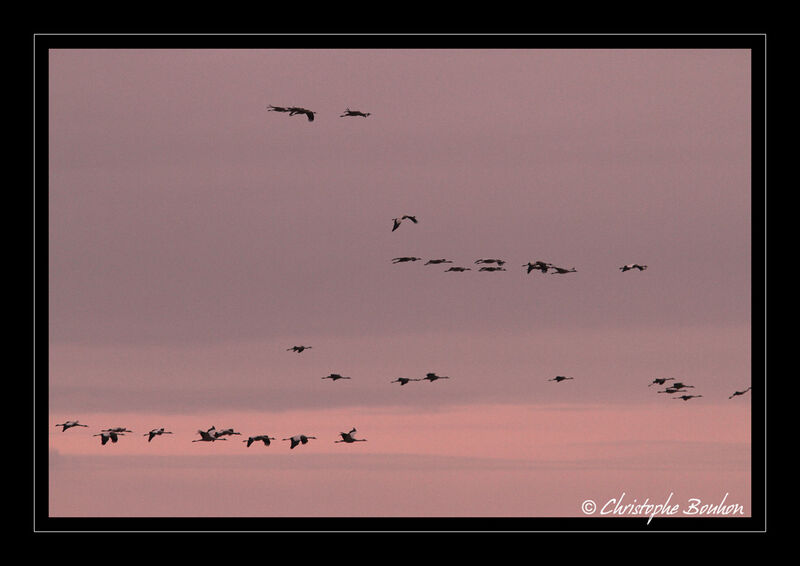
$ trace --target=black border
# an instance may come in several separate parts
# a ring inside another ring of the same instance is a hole
[[[606,34],[563,32],[522,33],[506,32],[447,33],[407,32],[352,33],[344,32],[268,32],[253,34],[230,32],[143,33],[118,31],[98,33],[35,31],[29,36],[32,53],[32,127],[34,207],[35,234],[30,261],[36,264],[32,311],[35,328],[31,359],[35,359],[34,418],[33,463],[32,529],[34,533],[202,532],[314,533],[373,533],[396,532],[412,533],[645,532],[766,532],[766,420],[766,292],[764,276],[752,278],[752,374],[755,382],[752,394],[753,419],[752,436],[752,516],[748,518],[655,518],[649,526],[644,518],[446,518],[54,518],[48,516],[48,274],[48,185],[48,49],[108,49],[299,48],[470,48],[533,49],[537,48],[626,49],[748,49],[752,51],[752,259],[753,275],[765,273],[766,261],[766,34],[760,31],[733,33],[634,33]]]

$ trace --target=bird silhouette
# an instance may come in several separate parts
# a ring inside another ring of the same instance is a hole
[[[672,399],[678,400],[678,399],[686,401],[691,399],[694,398],[698,398],[703,396],[701,395],[680,395],[682,396],[675,397]]]
[[[421,380],[427,380],[430,382],[432,382],[439,379],[449,379],[449,376],[439,376],[434,373],[427,373],[425,377],[420,379]]]
[[[577,271],[574,267],[570,269],[567,269],[555,266],[550,266],[550,267],[553,271],[553,273],[560,274],[568,273]]]
[[[294,449],[297,445],[301,443],[305,445],[310,439],[317,439],[313,436],[308,436],[301,434],[300,435],[296,435],[289,438],[285,438],[281,440],[290,440],[291,442],[290,449]]]
[[[393,225],[392,232],[398,229],[401,224],[403,220],[411,220],[415,224],[419,223],[416,216],[408,215],[404,215],[398,218],[393,218]]]
[[[100,432],[108,432],[119,433],[134,432],[124,427],[115,427],[113,428],[104,429]]]
[[[444,259],[431,259],[426,262],[425,265],[434,264],[434,265],[438,264],[449,263],[454,263],[450,260]]]
[[[255,442],[259,441],[263,441],[266,446],[270,446],[270,441],[275,439],[274,437],[270,437],[267,435],[260,435],[256,436],[252,436],[247,439],[241,442],[246,442],[248,448]]]
[[[298,346],[294,346],[290,348],[287,349],[287,351],[294,351],[298,353],[302,353],[304,350],[313,348],[310,346],[305,346],[302,345]]]
[[[60,426],[64,428],[62,428],[62,432],[63,432],[70,428],[78,426],[83,427],[88,427],[88,425],[82,424],[81,424],[76,420],[74,421],[65,421],[65,423],[57,424],[55,425],[56,427]]]
[[[211,442],[219,440],[228,440],[225,438],[221,438],[214,426],[213,426],[206,431],[200,430],[196,431],[201,435],[201,438],[193,440],[192,442]]]
[[[495,263],[499,266],[501,266],[507,262],[505,260],[495,259],[479,259],[474,262],[476,264],[484,264]]]
[[[269,106],[268,104],[268,111],[285,112],[289,112],[290,108],[286,107],[282,107],[276,106],[270,104]]]
[[[357,439],[353,437],[354,433],[357,432],[355,426],[348,432],[341,432],[339,433],[342,439],[334,442],[337,443],[343,442],[346,443],[351,443],[361,441],[366,441],[366,439]]]
[[[289,107],[288,109],[290,117],[298,114],[303,114],[307,116],[309,122],[315,121],[314,120],[316,112],[300,107]]]
[[[233,428],[229,428],[227,429],[220,430],[213,433],[215,434],[217,438],[219,438],[223,436],[236,435],[241,435],[241,433],[239,432],[235,432]]]
[[[656,378],[647,386],[649,387],[653,385],[653,384],[662,385],[667,381],[674,380],[674,378]]]
[[[322,377],[321,379],[330,379],[333,381],[335,381],[339,379],[351,379],[351,377],[343,376],[339,374],[333,373],[330,374],[330,375]]]
[[[172,432],[166,431],[163,427],[158,429],[153,429],[148,433],[147,433],[143,436],[148,436],[148,442],[152,441],[152,439],[156,436],[158,436],[164,434],[172,434]]]
[[[628,264],[621,267],[619,269],[623,272],[634,269],[638,269],[640,271],[647,269],[647,265],[635,264],[636,263],[632,264]]]
[[[447,272],[463,272],[469,270],[471,270],[471,268],[465,267],[451,267],[444,271]]]
[[[125,434],[121,432],[109,431],[104,431],[100,433],[92,436],[101,436],[101,444],[104,445],[110,440],[114,443],[118,442],[118,437]]]
[[[399,382],[401,386],[402,386],[406,384],[411,381],[418,381],[422,380],[419,378],[415,379],[411,378],[399,377],[397,379],[390,382],[390,383]]]
[[[546,273],[549,268],[552,267],[552,264],[539,261],[529,262],[527,264],[523,264],[523,267],[527,267],[527,273],[530,274],[532,270],[537,270],[543,272],[541,273]]]
[[[750,386],[745,389],[741,391],[735,391],[730,397],[729,395],[729,399],[731,399],[736,396],[743,395],[749,391],[751,390],[751,386]]]
[[[395,263],[409,262],[421,260],[421,258],[417,257],[397,257],[399,258],[394,258],[392,259],[392,263],[397,264]]]
[[[370,112],[365,113],[360,111],[354,110],[350,110],[348,107],[346,110],[340,117],[353,116],[358,116],[365,117],[365,118],[371,114]]]
[[[685,384],[681,382],[676,382],[670,385],[670,387],[678,390],[686,388],[694,388],[694,386]]]
[[[560,382],[566,380],[570,380],[574,379],[573,377],[557,376],[553,378],[546,381],[551,381]]]
[[[667,387],[666,389],[661,391],[657,391],[657,393],[664,393],[671,394],[676,393],[681,391],[680,389],[672,387]]]
[[[505,268],[501,267],[482,267],[478,270],[481,271],[488,272],[507,271]]]

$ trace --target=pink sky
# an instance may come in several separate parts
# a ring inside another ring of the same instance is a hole
[[[751,383],[750,52],[741,50],[56,50],[49,52],[49,297],[50,515],[57,516],[580,516],[584,499],[694,497],[740,503],[750,515],[750,396],[727,398]],[[284,441],[246,449],[241,442],[192,443],[198,429],[213,425],[281,438],[303,432],[319,438],[290,452]],[[701,398],[676,402],[648,385],[654,377],[674,377],[692,385]],[[390,263],[397,256],[451,259],[474,270],[445,274],[445,266]],[[538,259],[578,270],[564,275],[525,273],[522,264]],[[109,426],[126,426],[136,432],[104,447],[91,435]],[[302,106],[317,111],[315,121],[265,110],[268,104]],[[397,376],[422,377],[429,370],[452,379],[431,383],[389,384]],[[479,273],[475,259],[505,258],[507,272]],[[368,442],[349,445],[332,443],[353,425]],[[414,213],[421,222],[391,231],[392,217]],[[147,442],[141,434],[161,425],[176,433]],[[62,432],[52,424],[76,418],[91,426]],[[226,481],[224,491],[208,496],[208,477]],[[347,107],[372,113],[367,119],[338,117]],[[645,263],[648,270],[620,273],[619,265]],[[319,379],[333,371],[353,378],[335,382]],[[314,346],[300,355],[285,350],[296,343]],[[547,382],[556,374],[576,377],[564,383]],[[276,489],[253,490],[264,481]],[[330,486],[351,483],[334,494]]]

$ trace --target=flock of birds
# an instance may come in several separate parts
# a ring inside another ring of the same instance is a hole
[[[214,442],[220,440],[227,440],[226,436],[241,435],[242,433],[230,428],[218,430],[213,426],[206,430],[197,430],[200,437],[191,442]],[[120,436],[134,432],[124,427],[105,428],[99,433],[91,436],[100,436],[102,445],[106,445],[110,441],[117,444]],[[281,440],[290,441],[290,450],[301,444],[304,445],[316,437],[303,434],[298,434]],[[355,438],[356,428],[352,427],[350,431],[338,433],[341,439],[334,442],[354,443],[366,441],[366,439]],[[244,442],[248,448],[254,443],[260,441],[268,447],[275,438],[265,434],[248,437]],[[174,434],[162,427],[157,429],[153,429],[143,435],[148,437],[148,442],[152,441],[154,437],[166,434]],[[62,432],[74,427],[89,427],[76,420],[63,422],[55,425],[62,428]]]
[[[578,272],[575,267],[568,268],[560,267],[552,263],[538,260],[521,265],[523,266],[528,274],[535,270],[543,273],[562,274]],[[483,265],[477,271],[484,272],[491,272],[508,271],[504,266],[508,261],[495,258],[481,258],[474,261],[474,264]],[[392,232],[396,231],[404,221],[408,220],[415,224],[419,222],[416,216],[405,214],[392,220]],[[619,268],[622,272],[633,270],[643,271],[647,269],[647,265],[633,263],[624,265]],[[412,256],[403,256],[391,259],[393,264],[421,261],[423,258]],[[452,260],[445,258],[427,260],[424,265],[430,265],[453,264]],[[445,272],[463,272],[472,270],[472,267],[458,266],[450,266]]]
[[[316,112],[310,110],[305,108],[292,106],[286,107],[270,105],[268,107],[268,111],[272,111],[284,113],[288,113],[290,117],[299,114],[305,115],[310,123],[314,121]],[[353,117],[357,116],[366,118],[371,114],[368,112],[363,112],[347,108],[339,117]]]
[[[665,389],[657,392],[673,395],[673,399],[686,401],[703,396],[688,393],[687,389],[694,389],[694,385],[689,385],[673,378],[655,378],[649,385],[665,386]],[[552,263],[536,260],[522,265],[528,275],[535,270],[543,273],[562,274],[578,272],[575,267],[569,268],[560,267]],[[242,435],[232,428],[218,430],[213,426],[208,429],[196,431],[201,436],[191,442],[214,442],[218,440],[227,440],[227,436]],[[290,116],[302,114],[306,116],[309,122],[314,122],[316,112],[302,107],[291,106],[283,107],[269,104],[268,111],[286,113]],[[120,436],[134,432],[124,427],[116,427],[102,430],[93,436],[99,436],[103,446],[110,442],[117,443]],[[486,272],[506,271],[505,260],[494,258],[482,258],[475,261],[474,265],[482,265],[477,271]],[[404,386],[411,382],[427,381],[432,382],[451,377],[430,372],[419,378],[399,377],[389,382]],[[296,435],[281,439],[290,442],[290,449],[306,444],[317,437],[303,434]],[[335,443],[346,443],[363,442],[367,439],[355,438],[356,428],[352,427],[349,432],[340,432]],[[258,434],[241,441],[249,448],[252,444],[260,441],[266,446],[270,446],[272,440],[277,439],[266,434]],[[392,233],[407,221],[417,225],[419,221],[415,215],[405,214],[392,219]],[[622,273],[633,270],[643,271],[647,269],[647,264],[632,263],[618,267]],[[370,113],[347,108],[339,117],[369,117]],[[162,428],[153,429],[144,434],[150,443],[156,436],[173,433]],[[74,420],[55,425],[62,428],[62,432],[74,427],[88,427],[78,421]],[[421,261],[419,257],[408,256],[392,258],[393,264]],[[424,265],[452,264],[454,261],[444,258],[428,259]],[[321,378],[334,381],[353,378],[336,373],[332,373]],[[462,266],[450,266],[445,272],[460,272],[469,271],[473,268]],[[299,354],[313,346],[297,345],[286,349]],[[576,378],[559,375],[547,380],[559,383]],[[752,387],[748,387],[741,391],[735,391],[728,399],[746,394]]]

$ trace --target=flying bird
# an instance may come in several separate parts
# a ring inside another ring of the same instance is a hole
[[[102,432],[124,433],[129,432],[134,432],[124,427],[117,427],[113,428],[103,429]]]
[[[115,444],[118,440],[118,436],[124,435],[124,433],[112,431],[105,431],[98,434],[92,436],[101,436],[101,444],[104,445],[110,440]]]
[[[476,264],[482,264],[495,263],[499,266],[501,266],[507,262],[505,260],[495,259],[479,259],[474,262]]]
[[[339,433],[342,438],[342,440],[335,441],[335,443],[345,442],[346,443],[351,443],[361,441],[366,441],[366,439],[357,439],[352,436],[356,431],[355,426],[348,432],[341,432]]]
[[[647,265],[635,264],[636,263],[632,264],[628,264],[621,267],[619,269],[623,272],[634,269],[638,269],[640,271],[647,269]]]
[[[223,436],[234,435],[241,435],[241,433],[239,432],[235,432],[233,428],[227,428],[229,429],[224,429],[219,431],[215,431],[214,435],[218,438],[219,438]]]
[[[674,380],[674,378],[656,378],[647,386],[649,387],[653,385],[653,384],[662,385],[667,381]]]
[[[743,395],[749,391],[751,390],[751,385],[744,390],[742,391],[735,391],[730,397],[729,395],[729,399],[731,399],[736,396]]]
[[[372,114],[368,112],[366,113],[360,111],[354,110],[350,110],[348,107],[346,110],[340,117],[353,116],[357,116],[366,117]]]
[[[314,119],[316,112],[300,107],[289,107],[288,109],[290,117],[297,114],[305,114],[310,122],[314,121]]]
[[[411,381],[420,381],[421,379],[422,378],[415,379],[411,378],[399,377],[397,379],[390,382],[390,383],[399,382],[402,387],[404,385]]]
[[[270,446],[270,441],[275,439],[274,437],[270,437],[267,435],[260,435],[256,436],[252,436],[247,439],[242,441],[247,443],[248,449],[254,442],[261,441],[267,446]]]
[[[471,268],[463,267],[451,267],[444,271],[447,272],[451,272],[449,271],[456,272],[463,272],[467,270],[471,270]]]
[[[567,269],[555,266],[550,266],[550,267],[553,271],[553,273],[562,274],[571,272],[575,272],[577,271],[574,267],[570,269]]]
[[[158,429],[153,429],[148,433],[144,434],[144,436],[148,436],[148,442],[152,441],[152,439],[156,436],[164,434],[172,434],[172,432],[166,431],[163,427]]]
[[[682,395],[680,396],[672,398],[676,400],[679,399],[686,401],[693,398],[698,398],[703,396],[701,395]]]
[[[399,218],[393,218],[393,225],[392,232],[396,230],[401,224],[403,220],[411,220],[415,224],[419,223],[415,216],[409,215],[404,215]]]
[[[417,257],[399,257],[397,258],[393,258],[392,263],[396,264],[397,263],[416,261],[421,260],[421,258]]]
[[[298,353],[302,352],[306,349],[310,349],[313,347],[309,346],[305,346],[301,345],[302,346],[294,346],[290,348],[287,349],[287,351],[294,351]]]
[[[286,107],[282,107],[276,106],[270,104],[269,106],[268,104],[268,111],[285,112],[289,112],[290,108]]]
[[[490,272],[503,271],[507,271],[505,268],[501,267],[482,267],[478,270],[481,271]]]
[[[334,381],[340,379],[351,379],[351,377],[343,376],[339,375],[341,374],[332,373],[330,375],[320,378],[323,379],[330,379]]]
[[[527,267],[527,273],[530,274],[534,270],[540,270],[543,274],[547,272],[548,268],[552,267],[552,264],[539,261],[534,262],[528,262],[527,264],[523,264],[523,267]]]
[[[561,382],[561,381],[574,379],[573,377],[557,376],[553,378],[546,381],[552,381]]]
[[[670,386],[672,388],[680,390],[680,389],[689,388],[694,388],[694,386],[688,385],[681,382],[676,382]]]
[[[70,428],[78,426],[84,427],[88,427],[88,425],[78,423],[80,422],[76,420],[74,421],[65,421],[65,423],[57,424],[55,425],[56,427],[60,426],[64,428],[62,428],[62,432],[63,432]]]
[[[197,431],[201,436],[201,438],[193,440],[192,442],[212,442],[218,440],[228,440],[225,438],[221,438],[214,426],[213,426],[206,431],[199,430]]]
[[[451,260],[443,259],[431,259],[424,264],[427,265],[432,264],[453,263]]]
[[[432,382],[439,379],[449,379],[449,376],[439,376],[434,373],[427,373],[425,377],[420,379],[421,380],[427,380],[430,382]]]
[[[668,387],[664,390],[656,392],[659,393],[664,393],[671,394],[676,393],[681,391],[681,389],[676,388],[672,387]]]
[[[294,448],[299,444],[305,444],[311,439],[317,438],[313,436],[308,436],[300,434],[301,435],[296,435],[289,438],[285,438],[281,440],[291,440],[290,450]]]

